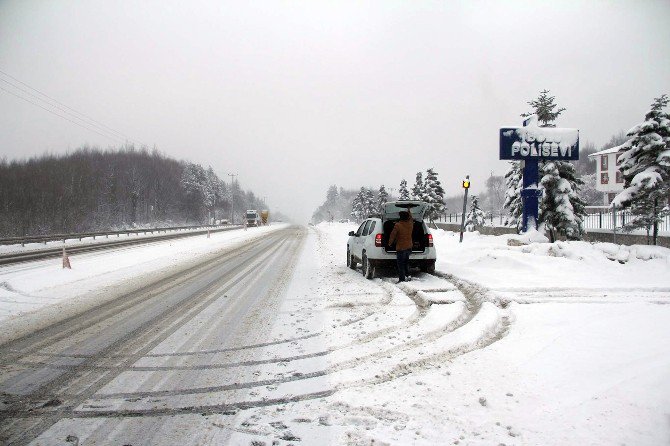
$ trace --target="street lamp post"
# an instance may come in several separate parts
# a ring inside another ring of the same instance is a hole
[[[235,225],[234,224],[234,185],[235,177],[239,176],[237,175],[239,174],[232,174],[228,173],[227,176],[232,177],[231,182],[231,224]]]
[[[467,201],[468,192],[470,185],[469,175],[467,175],[465,179],[462,182],[462,186],[465,190],[464,195],[463,207],[462,220],[460,234],[460,238],[459,243],[462,243],[463,239],[464,228],[465,222],[465,215],[466,211]]]

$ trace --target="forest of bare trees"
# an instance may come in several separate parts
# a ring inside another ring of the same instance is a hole
[[[234,195],[235,214],[239,214],[247,208],[264,208],[263,203],[251,192],[241,190],[238,183],[226,183],[216,175],[212,169],[195,164],[170,158],[157,151],[137,150],[131,147],[110,150],[83,148],[66,155],[46,155],[19,161],[0,161],[0,237],[109,230],[140,226],[160,226],[207,222],[209,218],[230,219],[231,199]]]

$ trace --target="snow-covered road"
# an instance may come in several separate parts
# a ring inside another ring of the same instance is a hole
[[[295,343],[296,353],[315,356],[278,363],[293,373],[313,374],[303,378],[299,391],[334,391],[331,396],[277,406],[259,407],[239,413],[230,444],[289,444],[281,438],[299,438],[306,444],[476,444],[480,445],[663,444],[669,439],[670,387],[665,380],[670,374],[670,250],[644,247],[631,248],[583,243],[535,244],[508,247],[506,238],[467,234],[465,243],[459,245],[457,234],[434,231],[439,260],[437,276],[418,274],[412,282],[396,286],[392,277],[365,281],[360,272],[347,269],[343,257],[348,231],[354,228],[339,224],[322,224],[314,228],[306,244],[314,260],[304,260],[288,293],[301,299],[285,303],[284,310],[297,319],[309,338]],[[288,337],[296,322],[278,321],[274,332],[277,337]],[[259,376],[277,374],[277,364],[267,364]],[[284,352],[271,348],[267,354],[280,356]]]
[[[104,254],[78,261],[77,280],[67,273],[44,277],[47,264],[2,272],[4,282],[30,304],[38,301],[40,309],[9,314],[4,323],[24,328],[37,322],[48,328],[1,347],[0,389],[3,393],[3,432],[19,444],[220,444],[251,445],[344,444],[545,444],[664,444],[669,438],[670,364],[670,250],[570,243],[507,246],[507,238],[467,234],[463,244],[450,232],[434,231],[439,261],[436,275],[417,274],[412,282],[397,285],[392,277],[369,280],[346,267],[344,256],[348,224],[321,224],[308,230],[284,227],[264,228],[203,241]],[[84,302],[90,310],[51,326],[35,315],[64,310]],[[82,285],[87,291],[78,297],[70,294]],[[46,295],[58,303],[40,301]],[[139,263],[143,275],[131,268]]]
[[[3,444],[62,444],[66,441],[93,444],[172,444],[201,443],[194,435],[207,435],[207,426],[188,422],[189,430],[173,423],[177,414],[196,414],[205,422],[200,412],[230,412],[229,401],[219,399],[214,405],[203,400],[217,395],[216,386],[207,375],[226,376],[228,391],[246,393],[245,376],[238,376],[229,363],[262,362],[253,345],[265,341],[266,327],[272,322],[304,237],[304,229],[276,227],[271,230],[248,231],[244,241],[205,255],[193,265],[183,260],[180,271],[167,274],[153,270],[154,278],[133,291],[102,301],[88,311],[70,317],[6,344],[0,349],[3,422],[0,431]],[[90,263],[104,263],[105,256],[118,261],[124,256],[117,252],[87,258]],[[77,263],[84,278],[96,277],[84,258]],[[157,250],[154,246],[126,253],[125,258],[148,250]],[[151,431],[167,430],[164,436],[152,437]],[[41,269],[36,266],[30,273],[21,268],[21,274],[34,274]],[[156,392],[162,396],[160,402],[153,396]]]

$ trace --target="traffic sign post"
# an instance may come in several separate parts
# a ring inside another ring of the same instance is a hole
[[[521,193],[523,213],[522,218],[522,232],[527,232],[530,227],[537,229],[539,198],[543,195],[538,185],[539,179],[539,160],[579,160],[579,133],[578,129],[543,127],[537,127],[537,118],[534,114],[523,122],[523,127],[509,127],[500,129],[500,160],[520,160],[523,168],[523,189]]]
[[[527,232],[530,226],[536,229],[539,215],[539,199],[542,195],[542,191],[538,188],[539,174],[538,160],[527,160],[523,162],[523,188],[521,192],[522,202],[522,232]]]

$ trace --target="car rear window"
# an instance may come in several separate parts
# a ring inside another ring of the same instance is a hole
[[[395,220],[399,219],[399,212],[409,210],[405,207],[400,207],[395,205],[395,203],[386,203],[384,207],[383,218],[385,220]],[[415,205],[409,209],[413,219],[416,221],[422,221],[426,207],[426,203],[422,203],[419,205]]]

